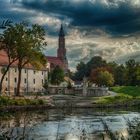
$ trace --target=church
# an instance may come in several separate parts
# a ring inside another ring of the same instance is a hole
[[[52,70],[53,69],[57,66],[58,66],[64,70],[66,74],[68,70],[68,62],[66,54],[65,41],[65,35],[62,23],[61,26],[59,33],[58,46],[57,52],[57,56],[56,57],[50,56],[46,56],[47,60],[50,65],[50,69]]]

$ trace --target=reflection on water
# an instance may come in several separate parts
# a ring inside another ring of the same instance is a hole
[[[8,138],[11,140],[16,140],[14,139],[21,140],[91,140],[95,139],[102,140],[104,139],[107,140],[109,139],[106,133],[106,128],[110,130],[115,133],[117,132],[124,135],[126,137],[128,136],[127,129],[127,120],[129,119],[130,121],[134,119],[135,118],[139,118],[140,114],[136,112],[114,113],[96,112],[93,110],[85,109],[79,110],[81,109],[73,110],[48,110],[40,112],[26,112],[18,113],[13,116],[6,118],[1,117],[0,122],[0,134],[4,140]]]

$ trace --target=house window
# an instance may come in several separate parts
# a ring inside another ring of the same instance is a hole
[[[24,81],[25,85],[27,83],[27,79],[25,77]]]
[[[35,84],[35,79],[33,79],[33,83]]]
[[[15,68],[15,74],[17,72],[17,68]]]
[[[44,74],[43,70],[42,72],[42,76]]]
[[[34,75],[36,72],[37,71],[34,71]]]
[[[17,78],[14,79],[16,84],[17,81]]]
[[[25,68],[25,73],[27,73],[27,70]]]

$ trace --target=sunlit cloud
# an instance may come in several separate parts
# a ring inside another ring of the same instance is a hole
[[[71,69],[75,68],[78,62],[82,61],[86,62],[92,57],[96,55],[100,55],[105,59],[109,61],[115,61],[119,63],[122,63],[130,58],[133,58],[140,62],[140,0],[77,0],[42,0],[38,1],[34,0],[0,0],[0,6],[1,20],[6,19],[10,19],[14,22],[19,22],[25,20],[32,24],[36,23],[43,26],[46,31],[46,38],[48,45],[45,52],[48,55],[56,55],[58,44],[58,33],[61,22],[64,26],[66,37],[66,45],[68,58]]]

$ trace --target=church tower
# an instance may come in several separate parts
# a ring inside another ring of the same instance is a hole
[[[64,66],[63,66],[65,70],[68,70],[68,63],[66,55],[65,41],[65,34],[63,29],[63,25],[61,23],[61,27],[59,33],[58,47],[57,54],[57,56],[60,60],[61,58],[61,62],[62,61]]]

